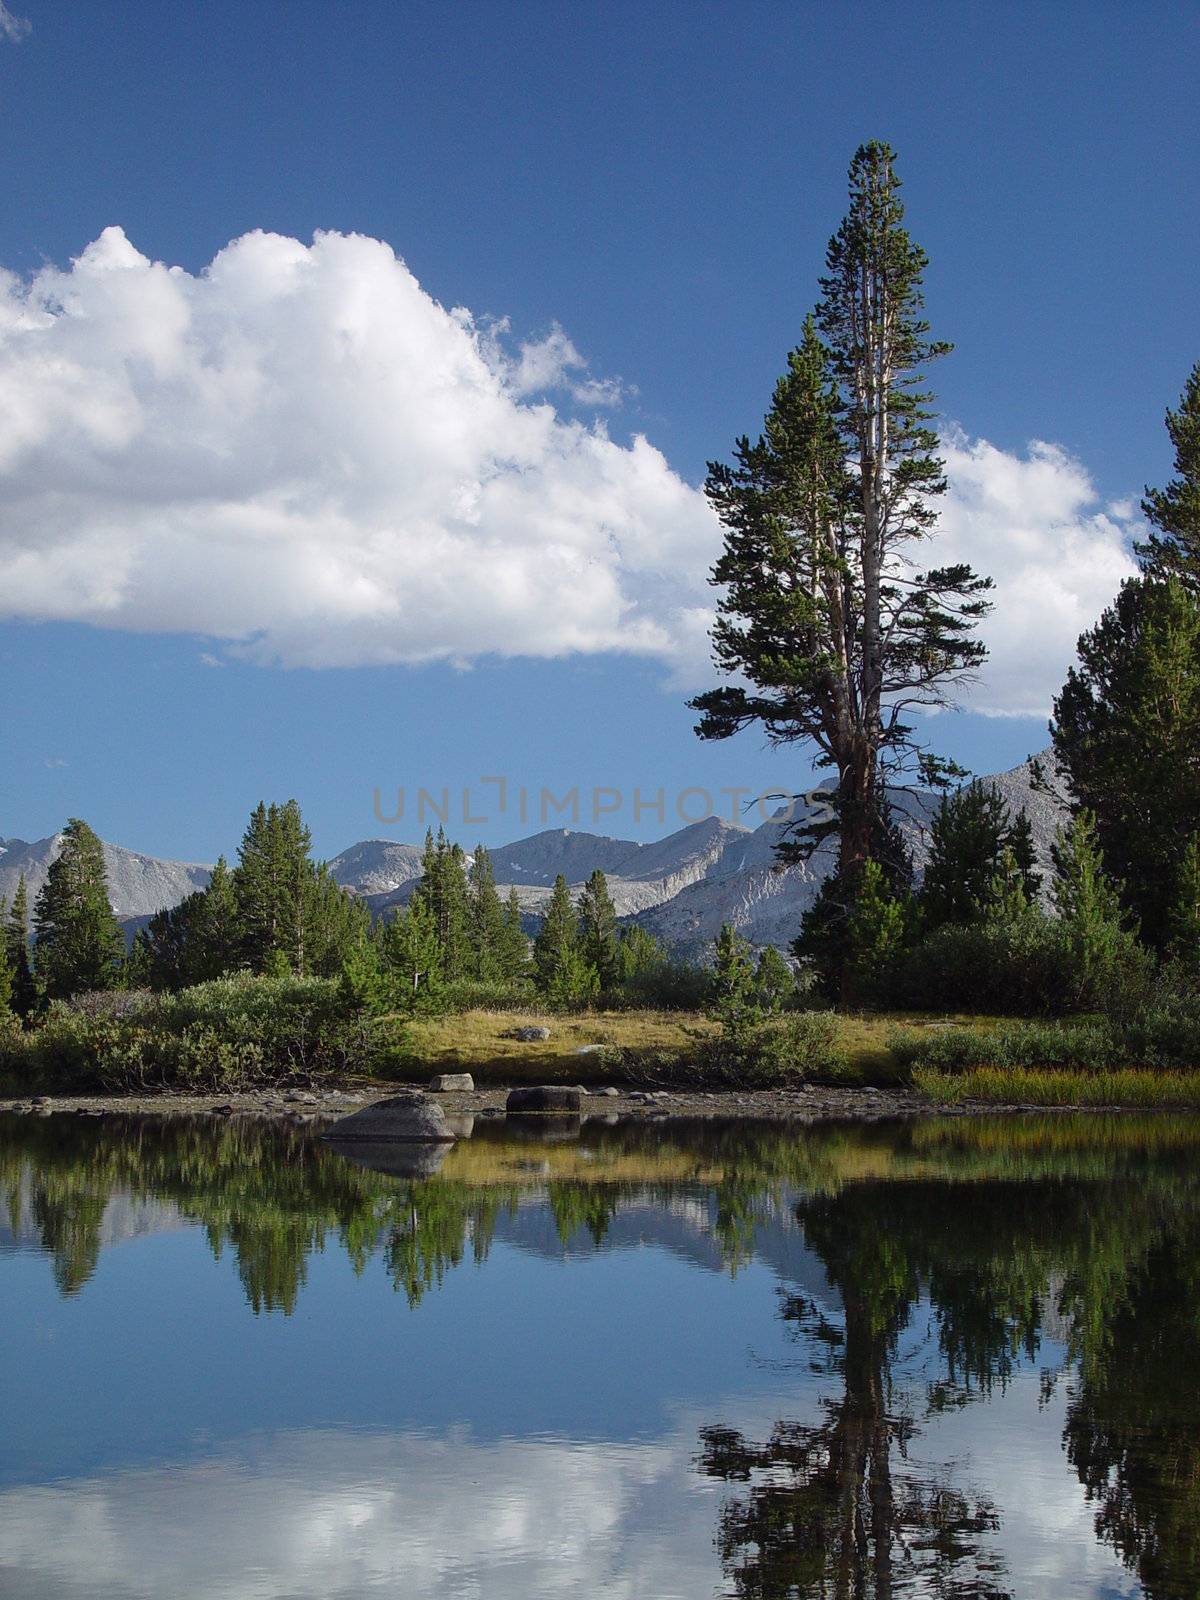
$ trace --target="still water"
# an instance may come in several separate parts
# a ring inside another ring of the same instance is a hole
[[[1200,1121],[1161,1117],[972,1119],[798,1129],[740,1124],[586,1121],[559,1139],[483,1122],[427,1176],[378,1171],[334,1153],[311,1132],[240,1120],[57,1117],[0,1119],[0,1594],[7,1600],[332,1600],[388,1595],[406,1600],[703,1600],[707,1597],[1195,1597],[1200,1587]]]

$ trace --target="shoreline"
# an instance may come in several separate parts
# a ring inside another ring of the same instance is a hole
[[[870,1122],[927,1116],[1008,1115],[1055,1112],[1116,1112],[1161,1110],[1188,1115],[1188,1108],[1172,1107],[1013,1104],[1001,1105],[978,1101],[937,1102],[911,1089],[808,1085],[758,1090],[643,1089],[634,1087],[582,1088],[581,1116],[617,1116],[655,1121],[670,1117],[788,1121],[802,1124],[818,1121]],[[0,1097],[0,1115],[175,1116],[255,1117],[293,1126],[324,1124],[402,1091],[417,1088],[427,1092],[451,1118],[473,1115],[501,1121],[509,1085],[481,1085],[473,1091],[432,1092],[423,1082],[349,1080],[339,1084],[308,1089],[254,1089],[231,1093],[164,1092],[114,1095],[67,1094]]]

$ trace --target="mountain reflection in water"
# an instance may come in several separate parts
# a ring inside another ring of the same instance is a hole
[[[966,1118],[790,1130],[779,1125],[586,1121],[575,1140],[543,1141],[480,1122],[428,1178],[398,1177],[343,1158],[306,1132],[251,1121],[57,1117],[0,1122],[0,1263],[5,1367],[31,1380],[11,1397],[10,1461],[0,1471],[0,1590],[6,1595],[554,1595],[811,1597],[1139,1595],[1174,1600],[1200,1592],[1200,1123],[1173,1117]],[[162,1419],[162,1397],[191,1367],[206,1409]],[[240,1296],[197,1287],[207,1258]],[[398,1291],[401,1324],[377,1293]]]

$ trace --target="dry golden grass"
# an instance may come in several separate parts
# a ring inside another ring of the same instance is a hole
[[[479,1081],[532,1079],[540,1082],[585,1081],[606,1076],[594,1052],[583,1048],[590,1045],[614,1045],[628,1052],[684,1057],[698,1035],[712,1034],[716,1025],[700,1014],[651,1011],[603,1011],[574,1015],[539,1014],[531,1011],[471,1010],[447,1015],[416,1018],[410,1023],[406,1041],[412,1066],[431,1072],[470,1071]],[[550,1028],[550,1039],[525,1042],[502,1036],[507,1032],[536,1024]]]

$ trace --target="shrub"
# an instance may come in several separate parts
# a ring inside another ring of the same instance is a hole
[[[891,978],[888,998],[900,1007],[923,1010],[960,1010],[1017,1016],[1053,1016],[1071,1012],[1100,1010],[1122,1021],[1143,1010],[1153,992],[1154,959],[1131,939],[1115,939],[1102,962],[1058,921],[1032,906],[1016,916],[969,924],[948,924],[938,928],[898,959]]]
[[[708,996],[710,974],[705,968],[685,962],[665,961],[629,975],[612,1000],[616,1005],[633,1008],[694,1011],[699,1010]]]
[[[0,1070],[8,1080],[30,1086],[131,1090],[167,1087],[232,1089],[256,1083],[375,1069],[399,1047],[399,1031],[395,1023],[375,1022],[346,1006],[337,980],[241,975],[166,994],[84,996],[51,1005],[39,1027],[15,1041],[0,1040]]]
[[[696,1053],[696,1066],[700,1080],[729,1086],[764,1087],[806,1082],[845,1082],[854,1077],[840,1034],[838,1017],[831,1011],[794,1012],[765,1020],[738,1032],[700,1041]]]
[[[472,1010],[512,1011],[537,1008],[539,1004],[537,992],[531,979],[497,979],[492,980],[474,979],[457,979],[446,984],[442,994],[442,1008],[450,1014]]]
[[[944,1027],[902,1030],[889,1040],[894,1057],[913,1073],[920,1069],[952,1074],[984,1068],[1070,1067],[1089,1069],[1104,1069],[1119,1065],[1124,1061],[1124,1045],[1117,1031],[1104,1019],[1063,1023],[1037,1022],[1004,1022],[992,1028]]]

